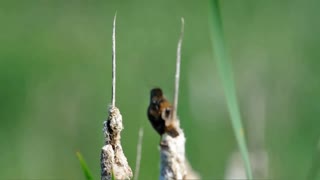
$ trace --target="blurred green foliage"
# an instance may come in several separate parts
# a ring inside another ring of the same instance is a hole
[[[80,150],[97,180],[100,173],[100,150],[103,144],[102,123],[107,117],[107,108],[111,100],[111,40],[113,15],[117,10],[117,105],[122,112],[125,128],[122,135],[123,147],[132,168],[134,168],[139,127],[145,127],[140,174],[140,179],[155,179],[159,172],[159,152],[157,146],[160,137],[152,130],[146,116],[150,87],[161,86],[170,100],[173,94],[176,47],[180,29],[180,16],[185,18],[185,35],[182,53],[182,59],[179,107],[179,116],[187,137],[187,153],[192,165],[206,179],[223,178],[227,161],[231,153],[237,149],[216,65],[211,49],[209,30],[209,1],[180,0],[176,1],[72,1],[50,0],[41,1],[31,0],[27,1],[1,0],[0,5],[0,162],[0,179],[84,179],[79,163],[74,153]],[[320,110],[320,74],[319,51],[320,43],[319,2],[314,0],[302,1],[260,1],[246,0],[244,1],[221,1],[221,11],[228,51],[232,60],[240,109],[248,135],[250,150],[250,136],[255,136],[249,126],[254,113],[250,104],[253,95],[265,97],[265,113],[254,116],[265,119],[265,148],[269,151],[271,177],[278,179],[304,179],[312,163],[312,156],[320,134],[319,114]]]
[[[251,180],[253,177],[252,169],[254,165],[250,161],[247,145],[245,138],[245,132],[242,123],[238,102],[236,95],[235,83],[233,77],[233,72],[231,63],[226,49],[225,40],[223,29],[222,19],[220,10],[221,8],[218,0],[212,0],[210,14],[211,18],[211,29],[210,27],[212,42],[214,58],[216,60],[219,74],[223,85],[227,104],[228,109],[230,116],[231,122],[233,129],[242,158],[247,179]],[[239,179],[242,177],[238,177]]]
[[[79,161],[84,174],[87,180],[93,180],[93,177],[89,169],[89,168],[86,163],[80,152],[76,152],[76,155]]]

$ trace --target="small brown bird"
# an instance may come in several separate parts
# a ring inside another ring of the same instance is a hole
[[[162,90],[159,88],[155,88],[151,90],[150,95],[150,103],[147,111],[147,115],[150,122],[154,129],[158,132],[160,136],[166,132],[170,134],[174,137],[175,137],[179,134],[173,126],[172,123],[170,123],[166,125],[166,121],[170,121],[172,111],[172,107],[168,100],[164,97]]]

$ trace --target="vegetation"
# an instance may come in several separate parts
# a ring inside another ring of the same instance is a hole
[[[79,150],[85,158],[95,180],[100,176],[100,149],[103,144],[102,123],[107,117],[111,91],[111,23],[117,9],[117,98],[117,105],[125,118],[122,144],[130,165],[134,169],[139,128],[144,126],[144,136],[139,179],[154,179],[159,173],[159,152],[157,148],[159,137],[150,126],[146,116],[150,89],[156,86],[162,87],[168,98],[172,100],[174,87],[172,81],[175,70],[176,42],[179,36],[181,15],[185,18],[185,32],[182,57],[179,109],[179,116],[187,139],[186,146],[187,155],[193,167],[206,179],[224,177],[227,161],[233,151],[238,150],[238,145],[233,131],[222,82],[218,73],[218,64],[212,51],[211,32],[211,5],[209,1],[175,1],[169,2],[137,1],[133,2],[111,1],[82,2],[60,1],[36,1],[30,0],[25,2],[15,1],[2,1],[0,8],[1,31],[0,36],[0,108],[0,179],[51,179],[84,179],[79,163],[74,154]],[[305,179],[313,162],[314,153],[319,137],[320,128],[319,113],[320,90],[319,77],[319,48],[320,43],[318,19],[320,2],[290,1],[271,1],[221,1],[220,8],[226,45],[232,66],[234,81],[244,129],[248,129],[251,111],[248,101],[254,93],[263,91],[265,96],[265,146],[269,154],[270,176],[279,179]],[[247,141],[249,151],[252,144]],[[245,134],[250,137],[250,131]]]

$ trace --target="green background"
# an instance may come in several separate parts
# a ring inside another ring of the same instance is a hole
[[[168,98],[172,100],[173,96],[176,50],[180,29],[180,17],[185,17],[185,36],[182,51],[182,58],[179,109],[178,113],[187,138],[186,151],[192,165],[204,179],[214,179],[223,178],[229,156],[237,147],[231,125],[222,86],[219,78],[210,40],[210,2],[185,0],[173,1],[151,1],[147,0],[127,1],[74,1],[50,0],[8,1],[1,0],[0,5],[0,179],[85,179],[75,154],[76,150],[81,152],[93,174],[98,180],[100,171],[100,151],[103,144],[102,123],[107,117],[107,110],[111,100],[111,40],[113,16],[117,10],[117,85],[116,104],[121,111],[125,128],[122,134],[122,144],[130,165],[134,170],[139,127],[144,127],[140,179],[157,179],[159,172],[159,137],[152,129],[147,119],[146,114],[150,88],[157,86],[162,87]],[[221,1],[221,11],[228,51],[232,61],[241,113],[245,126],[250,147],[255,147],[249,137],[264,137],[260,144],[269,154],[269,175],[275,179],[305,179],[312,162],[314,152],[320,133],[320,93],[320,50],[320,32],[319,13],[320,2],[315,0],[297,1],[261,1],[245,0],[243,1]],[[265,131],[256,131],[262,127]]]

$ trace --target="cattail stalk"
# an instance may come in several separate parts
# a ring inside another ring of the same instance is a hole
[[[101,180],[111,180],[113,176],[116,179],[130,179],[133,175],[130,167],[124,154],[121,144],[121,131],[123,130],[122,117],[119,109],[115,105],[116,68],[115,40],[115,36],[116,14],[113,23],[113,32],[112,39],[113,43],[112,64],[112,103],[109,109],[109,115],[107,121],[104,122],[103,130],[105,138],[105,144],[102,148],[100,161],[101,167]]]

